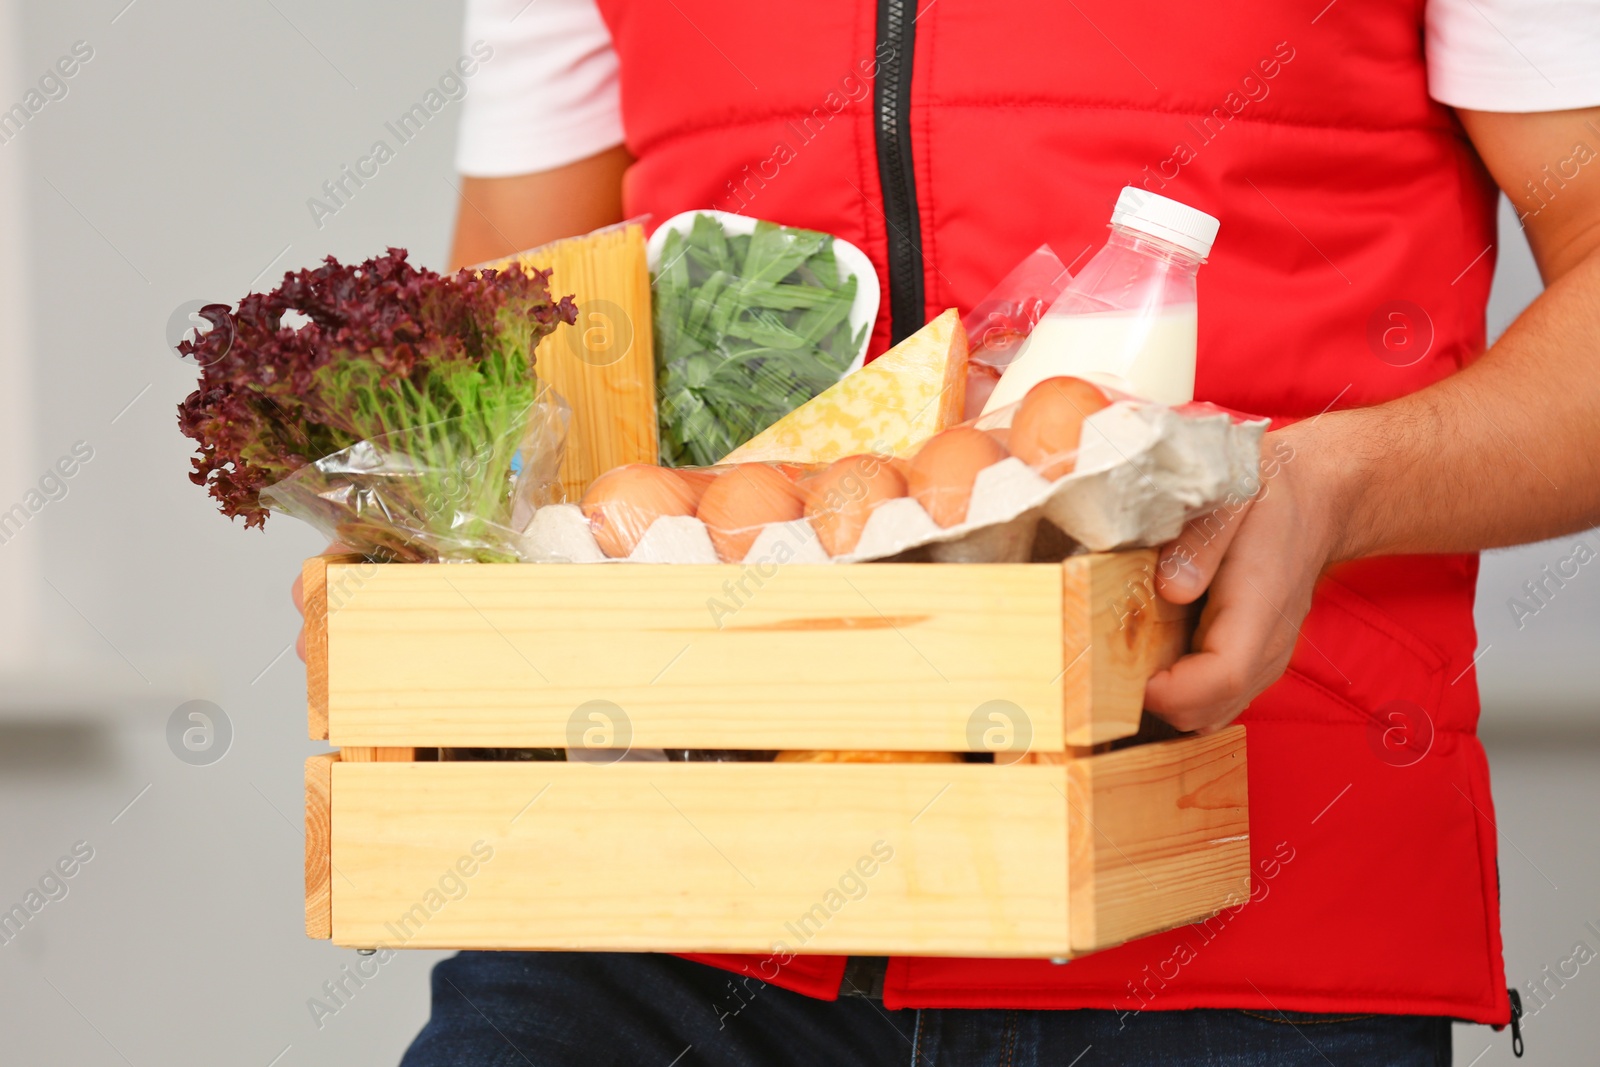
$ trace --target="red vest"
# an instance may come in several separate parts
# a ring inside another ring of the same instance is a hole
[[[1025,254],[1046,240],[1070,263],[1103,242],[1113,202],[1123,185],[1141,184],[1218,216],[1222,230],[1202,275],[1197,397],[1284,420],[1387,400],[1447,376],[1482,351],[1495,236],[1494,188],[1452,114],[1426,96],[1421,0],[1161,5],[937,0],[914,21],[898,5],[829,0],[752,6],[727,0],[601,1],[620,57],[625,131],[636,162],[625,179],[626,212],[664,217],[708,206],[835,233],[862,247],[878,263],[885,294],[873,352],[950,305],[966,311]],[[1322,583],[1287,674],[1248,708],[1254,885],[1252,902],[1217,918],[1071,962],[903,958],[889,964],[886,1006],[1156,1009],[1203,1007],[1431,1014],[1502,1024],[1509,1016],[1501,959],[1494,823],[1473,672],[1475,556],[1386,558],[1337,567]],[[776,983],[818,997],[836,994],[842,958],[798,957]],[[1382,741],[1397,700],[1411,705],[1412,730],[1434,732],[1425,756],[1407,766]]]

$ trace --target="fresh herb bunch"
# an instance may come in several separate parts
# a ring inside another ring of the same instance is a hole
[[[758,222],[752,235],[729,235],[713,215],[699,214],[687,236],[669,231],[653,285],[661,461],[668,466],[710,465],[840,379],[856,356],[865,329],[852,331],[848,316],[858,284],[853,274],[841,279],[830,235]]]
[[[235,310],[218,303],[199,312],[214,328],[177,348],[202,368],[199,386],[179,407],[179,429],[199,445],[190,480],[209,489],[224,514],[263,527],[267,513],[263,490],[363,441],[377,443],[370,453],[384,458],[385,469],[369,477],[345,462],[328,468],[345,482],[338,493],[327,491],[328,471],[317,471],[319,516],[300,515],[333,529],[347,543],[390,558],[437,558],[424,535],[418,547],[413,531],[471,542],[461,521],[505,522],[510,515],[511,465],[537,392],[532,350],[558,324],[577,318],[572,298],[550,299],[547,272],[518,267],[443,275],[410,265],[402,248],[353,266],[328,257],[322,267],[288,274],[271,293],[246,295]],[[296,327],[284,323],[290,311],[307,320]]]

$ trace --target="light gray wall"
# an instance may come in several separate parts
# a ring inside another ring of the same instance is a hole
[[[27,316],[29,310],[26,249],[21,237],[24,221],[23,204],[28,146],[20,142],[0,146],[0,231],[0,347],[0,492],[1,507],[8,507],[15,498],[9,491],[35,477],[31,421],[32,363],[26,356],[30,341]],[[0,553],[0,666],[0,673],[30,660],[34,649],[33,619],[38,609],[31,593],[38,564],[31,542],[6,545],[11,551]],[[20,95],[22,79],[9,76],[20,69],[20,26],[10,5],[0,4],[0,99],[11,101]]]
[[[453,104],[320,229],[305,205],[343,165],[353,163],[459,54],[460,5],[152,0],[27,5],[0,1],[0,101],[9,103],[81,39],[95,55],[0,157],[0,507],[14,501],[78,440],[95,456],[0,555],[0,906],[14,904],[74,842],[87,841],[95,855],[0,957],[0,1062],[35,1064],[245,1064],[392,1064],[425,1015],[427,953],[403,955],[319,1029],[306,1003],[352,956],[300,935],[301,758],[320,747],[304,740],[303,673],[288,646],[298,624],[286,591],[301,558],[321,546],[310,530],[276,519],[264,535],[223,521],[203,493],[182,478],[190,448],[174,429],[174,405],[191,389],[195,374],[165,348],[168,315],[188,299],[230,300],[328,252],[348,259],[402,244],[423,264],[441,265],[450,221]],[[1574,539],[1486,556],[1480,614],[1489,726],[1517,734],[1542,721],[1595,722],[1600,573],[1585,572],[1519,631],[1503,602]],[[1579,929],[1585,902],[1600,898],[1592,829],[1559,782],[1593,773],[1593,750],[1576,748],[1551,772],[1537,752],[1512,760],[1498,784],[1507,813],[1508,943],[1516,967],[1534,970]],[[163,731],[175,706],[193,698],[216,702],[235,732],[225,759],[197,768],[174,759]],[[1538,290],[1530,261],[1512,235],[1501,258],[1492,318],[1502,324]],[[1577,1048],[1594,1037],[1595,997],[1580,987],[1545,1016]],[[1563,893],[1552,897],[1524,859],[1559,876]],[[1489,1039],[1474,1030],[1469,1056]]]
[[[298,624],[287,591],[300,559],[321,547],[309,529],[276,520],[264,535],[224,521],[204,493],[183,478],[190,446],[175,430],[175,404],[192,389],[196,373],[166,349],[167,317],[187,299],[227,300],[327,254],[353,259],[400,244],[426,265],[441,266],[451,222],[455,104],[451,104],[319,230],[305,201],[386,133],[384,125],[419,100],[460,53],[461,5],[163,0],[5,6],[21,30],[15,60],[4,71],[7,104],[81,39],[95,54],[11,144],[0,145],[0,162],[28,155],[19,208],[26,225],[34,346],[4,358],[32,378],[28,396],[0,399],[0,410],[32,414],[31,456],[1,469],[7,505],[79,439],[95,456],[0,554],[5,561],[32,552],[35,572],[22,586],[8,570],[2,600],[31,595],[35,654],[0,680],[0,900],[11,906],[77,841],[88,841],[95,855],[0,957],[0,1062],[11,1064],[242,1064],[394,1064],[427,1013],[426,970],[438,953],[403,954],[319,1029],[305,1003],[355,955],[306,939],[300,929],[302,758],[324,746],[306,741],[303,671],[288,644]],[[232,750],[214,766],[188,766],[172,756],[164,731],[169,713],[189,698],[215,701],[233,723]],[[9,223],[2,236],[8,253],[20,246]]]

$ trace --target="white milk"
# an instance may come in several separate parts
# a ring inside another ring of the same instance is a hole
[[[1160,308],[1154,315],[1133,311],[1046,315],[1037,325],[1015,360],[1004,372],[984,409],[984,415],[1021,400],[1033,385],[1053,376],[1076,376],[1147,399],[1174,406],[1193,400],[1197,338],[1197,304],[1181,303]]]

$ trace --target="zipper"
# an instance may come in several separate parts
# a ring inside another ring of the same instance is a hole
[[[891,343],[897,343],[921,328],[925,314],[923,262],[910,133],[910,108],[915,36],[916,0],[879,0],[877,18],[878,73],[875,83],[875,134],[887,240]]]
[[[1511,1009],[1510,1028],[1511,1028],[1513,1053],[1516,1058],[1522,1058],[1524,1053],[1524,1044],[1520,1026],[1520,1022],[1523,1015],[1523,1007],[1519,992],[1513,988],[1508,990]]]

